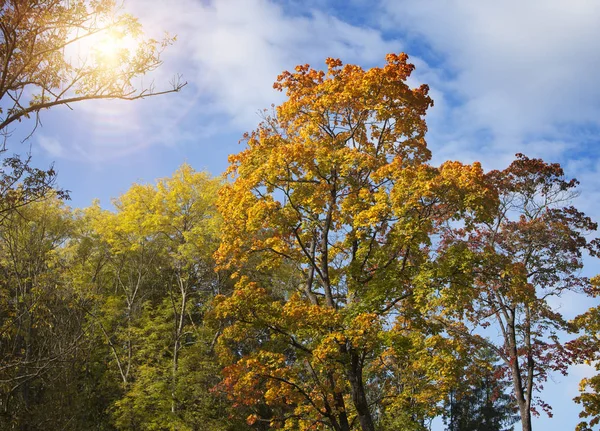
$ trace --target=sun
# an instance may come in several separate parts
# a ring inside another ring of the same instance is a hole
[[[135,38],[121,31],[108,30],[98,34],[93,43],[91,49],[96,61],[111,66],[115,66],[130,57],[136,50],[139,43]]]
[[[141,35],[127,26],[100,22],[97,28],[85,32],[80,29],[74,29],[69,35],[65,51],[65,57],[71,62],[73,66],[80,67],[88,66],[95,67],[99,66],[112,69],[127,63],[130,59],[136,55],[141,43],[140,39]]]

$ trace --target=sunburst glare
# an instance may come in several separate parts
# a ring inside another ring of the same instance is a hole
[[[132,36],[121,31],[107,30],[90,38],[90,52],[96,62],[112,66],[118,66],[121,62],[126,60],[134,54],[140,43]]]

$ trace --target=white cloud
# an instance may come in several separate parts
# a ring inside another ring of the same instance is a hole
[[[62,157],[64,154],[64,147],[58,139],[44,135],[45,134],[38,133],[37,138],[38,143],[50,156],[55,157]]]
[[[399,41],[386,41],[378,30],[352,25],[315,9],[302,16],[290,15],[282,6],[271,0],[222,0],[207,2],[196,0],[181,0],[170,2],[162,0],[129,0],[125,5],[142,23],[149,37],[161,38],[164,31],[177,35],[177,42],[165,51],[163,65],[145,80],[153,79],[158,89],[168,87],[168,82],[175,75],[181,72],[189,84],[180,94],[149,99],[131,104],[115,102],[92,103],[78,107],[79,121],[85,123],[86,141],[70,145],[72,150],[55,155],[94,161],[117,157],[137,151],[154,144],[165,144],[194,139],[193,135],[177,126],[183,118],[194,118],[200,129],[190,133],[201,134],[216,133],[215,117],[221,122],[221,130],[234,129],[241,133],[255,127],[260,120],[260,111],[282,100],[283,96],[271,88],[278,74],[299,64],[310,63],[319,68],[323,67],[325,57],[341,57],[344,61],[368,65],[382,63],[385,53],[403,49]]]
[[[306,16],[289,16],[280,5],[268,0],[238,0],[216,1],[209,4],[193,0],[184,0],[169,3],[159,0],[136,0],[129,3],[135,14],[150,28],[165,28],[177,35],[178,40],[167,59],[175,59],[168,71],[184,70],[186,78],[199,88],[200,93],[208,97],[215,109],[231,117],[235,125],[245,129],[255,126],[258,119],[257,112],[282,99],[272,88],[272,84],[281,71],[302,63],[312,63],[322,68],[324,59],[330,56],[343,58],[345,62],[373,63],[382,61],[386,52],[401,50],[400,42],[385,41],[378,30],[354,26],[315,10]]]
[[[600,124],[600,86],[597,81],[597,71],[600,66],[600,28],[597,24],[600,20],[600,2],[577,0],[566,2],[560,0],[506,1],[501,2],[456,0],[442,2],[430,0],[415,2],[404,0],[383,0],[382,23],[402,29],[417,44],[429,46],[439,57],[446,72],[451,71],[453,79],[440,79],[433,83],[442,92],[460,100],[458,108],[446,113],[447,121],[434,131],[442,136],[460,136],[467,139],[463,146],[464,150],[480,149],[475,132],[482,130],[490,130],[494,144],[489,153],[530,150],[530,154],[554,157],[562,151],[553,146],[555,142],[562,141],[561,148],[566,150],[577,136],[565,136],[560,129],[569,124]],[[541,147],[539,136],[549,136],[547,143]],[[531,137],[537,141],[528,146]]]
[[[578,136],[566,131],[565,126],[584,123],[600,126],[600,86],[596,82],[596,71],[600,66],[600,49],[594,49],[600,39],[600,3],[593,1],[534,0],[527,2],[509,0],[502,2],[457,0],[437,1],[381,0],[381,22],[388,37],[401,31],[410,46],[427,48],[418,53],[434,52],[425,59],[410,55],[417,67],[414,82],[430,83],[435,105],[428,116],[430,128],[429,142],[433,148],[436,162],[448,159],[481,160],[487,168],[505,166],[516,152],[558,160],[574,147]],[[305,11],[303,15],[292,15],[274,0],[176,0],[129,0],[125,5],[141,20],[150,36],[160,37],[163,29],[178,36],[177,43],[164,53],[165,64],[153,75],[159,89],[175,74],[181,72],[190,84],[180,94],[148,100],[130,105],[94,104],[80,116],[91,132],[88,142],[81,143],[92,159],[105,158],[142,149],[154,144],[194,140],[193,134],[217,135],[216,120],[224,129],[244,131],[251,129],[259,122],[258,111],[283,98],[271,88],[279,72],[303,62],[322,68],[324,57],[332,56],[367,66],[383,63],[384,53],[407,49],[403,41],[384,38],[382,29],[353,25],[314,9]],[[183,131],[178,122],[185,119],[197,121],[199,130]],[[105,126],[107,114],[119,120],[121,125]]]

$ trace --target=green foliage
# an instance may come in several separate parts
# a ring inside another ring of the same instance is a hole
[[[101,211],[97,206],[89,209],[84,216],[89,218],[94,231],[81,243],[96,242],[97,250],[102,250],[103,268],[94,280],[103,282],[95,311],[90,312],[91,320],[100,328],[106,348],[112,356],[110,365],[120,378],[121,395],[110,408],[116,429],[200,429],[205,423],[212,423],[215,429],[227,429],[227,406],[212,389],[218,382],[218,370],[212,350],[216,333],[204,324],[204,315],[212,296],[222,288],[214,268],[212,257],[218,243],[219,218],[214,205],[220,181],[184,165],[170,178],[160,180],[156,186],[136,185],[114,202],[117,212]],[[191,381],[199,385],[193,390],[187,390]]]
[[[73,220],[69,210],[55,196],[42,201],[31,203],[7,214],[0,226],[0,343],[0,396],[3,401],[0,422],[7,427],[12,423],[27,423],[30,429],[43,429],[45,417],[30,414],[32,404],[54,401],[49,397],[54,379],[63,375],[81,357],[79,348],[85,328],[82,314],[78,307],[78,299],[71,290],[67,280],[62,277],[62,269],[67,263],[62,254],[62,246],[70,237],[73,227]]]
[[[1,425],[8,429],[15,424],[33,430],[59,427],[66,430],[92,429],[99,430],[200,430],[207,426],[215,430],[236,430],[239,424],[229,402],[214,388],[220,381],[219,365],[213,350],[219,329],[207,326],[205,316],[212,297],[225,288],[214,269],[213,254],[218,244],[219,219],[214,204],[221,181],[184,165],[172,177],[159,181],[156,186],[135,185],[115,202],[116,212],[102,210],[97,203],[82,211],[72,211],[55,198],[35,202],[9,212],[0,228],[0,267],[4,276],[0,285],[0,312],[2,358],[0,362],[2,406]]]
[[[506,393],[509,383],[503,379],[502,367],[495,365],[499,359],[488,350],[483,350],[478,353],[478,360],[466,370],[464,376],[459,383],[450,393],[444,404],[444,411],[443,415],[447,431],[510,431],[514,429],[513,424],[519,420],[518,409],[514,398]]]

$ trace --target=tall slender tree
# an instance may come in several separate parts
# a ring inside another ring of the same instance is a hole
[[[531,431],[531,412],[538,413],[540,408],[549,412],[550,406],[535,395],[552,372],[565,373],[573,358],[558,336],[559,331],[568,331],[570,326],[550,300],[568,291],[581,293],[590,290],[590,280],[580,274],[584,252],[596,256],[598,252],[598,240],[588,239],[587,234],[596,230],[597,224],[571,204],[578,181],[566,179],[561,166],[518,154],[516,159],[506,170],[490,172],[487,177],[497,190],[500,198],[494,219],[480,224],[470,233],[462,229],[450,229],[445,234],[450,248],[459,246],[469,249],[462,271],[466,274],[462,290],[458,284],[452,292],[465,300],[461,314],[467,319],[447,326],[449,331],[492,350],[501,358],[512,381],[512,388],[520,413],[523,431]],[[497,339],[474,336],[470,330],[475,325],[484,327],[494,324],[502,336]]]

